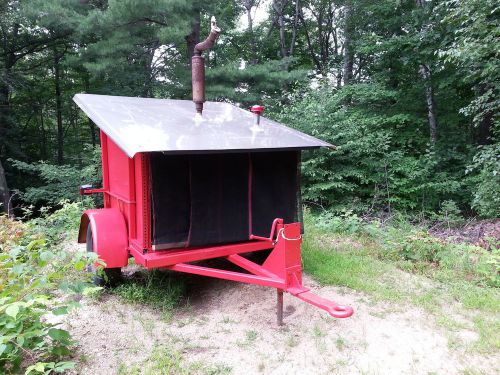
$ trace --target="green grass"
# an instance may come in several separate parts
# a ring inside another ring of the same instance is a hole
[[[430,237],[421,229],[413,227],[407,223],[403,225],[383,227],[379,225],[365,224],[356,219],[356,224],[343,225],[337,220],[333,228],[310,215],[306,215],[306,233],[302,250],[304,270],[321,283],[329,285],[344,286],[368,294],[372,299],[406,303],[422,308],[435,316],[438,324],[448,330],[453,323],[451,319],[445,319],[445,308],[453,307],[458,315],[462,315],[471,321],[471,328],[477,332],[480,338],[472,348],[482,352],[490,352],[500,349],[500,323],[497,317],[500,312],[500,293],[498,277],[498,251],[489,252],[478,247],[462,244],[450,244]]]
[[[189,375],[193,374],[214,375],[231,374],[232,368],[224,364],[210,364],[199,361],[188,362],[184,354],[184,350],[181,350],[173,345],[167,345],[160,345],[153,350],[149,357],[140,363],[129,366],[121,363],[117,372],[120,375],[151,375],[162,374]]]
[[[184,284],[177,280],[172,279],[170,273],[160,270],[152,270],[150,271],[144,271],[135,273],[132,278],[124,280],[122,284],[110,291],[111,293],[116,295],[128,302],[136,303],[148,306],[162,311],[163,317],[167,320],[171,319],[171,311],[178,306],[183,295],[185,288]]]

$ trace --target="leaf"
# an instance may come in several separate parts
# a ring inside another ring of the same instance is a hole
[[[84,269],[86,265],[86,262],[82,260],[80,260],[74,263],[75,270],[80,271]]]
[[[62,342],[67,341],[70,339],[70,335],[66,330],[54,328],[50,328],[52,329],[49,329],[48,334],[54,340]]]
[[[59,316],[60,315],[64,315],[68,313],[68,307],[66,306],[63,306],[56,308],[52,311],[53,315]]]
[[[16,319],[17,316],[19,312],[19,304],[17,303],[15,303],[8,306],[5,311],[6,314]]]
[[[61,373],[67,370],[73,369],[75,367],[75,363],[73,362],[61,362],[57,363],[54,369],[55,372]]]
[[[5,344],[0,344],[0,357],[1,357],[3,353],[4,353],[7,348],[7,345]]]
[[[26,369],[25,375],[28,375],[32,373],[33,372],[43,373],[45,369],[46,363],[40,362],[30,366]]]

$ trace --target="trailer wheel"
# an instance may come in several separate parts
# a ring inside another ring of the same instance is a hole
[[[120,283],[122,279],[121,268],[110,268],[98,269],[93,265],[89,265],[86,271],[92,274],[92,282],[97,286],[107,286],[111,287],[115,286]],[[93,245],[93,239],[91,226],[90,225],[87,227],[86,240],[86,248],[87,252],[94,252]]]

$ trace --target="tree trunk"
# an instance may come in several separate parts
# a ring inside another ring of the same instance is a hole
[[[295,5],[294,21],[293,25],[292,36],[290,44],[290,49],[289,47],[288,54],[289,56],[293,56],[294,49],[296,42],[298,23],[300,8],[300,0],[296,0]]]
[[[316,67],[316,69],[318,73],[322,72],[322,66],[320,62],[315,53],[311,38],[309,34],[305,20],[301,9],[299,7],[299,18],[301,22],[303,27],[310,56],[314,63]]]
[[[88,123],[87,121],[89,128],[91,137],[91,141],[93,148],[96,146],[97,142],[96,128],[94,124],[90,118],[88,118]],[[86,72],[84,78],[84,88],[86,93],[88,93],[90,89],[90,76],[88,72]]]
[[[425,82],[425,92],[428,116],[429,129],[430,133],[430,142],[432,146],[435,146],[437,139],[437,130],[438,126],[437,124],[436,107],[434,98],[434,94],[432,84],[432,76],[430,68],[424,64],[420,64],[420,72]]]
[[[257,47],[255,37],[253,30],[253,20],[251,14],[251,10],[255,5],[255,1],[253,0],[243,0],[242,3],[244,8],[246,9],[248,25],[247,27],[247,31],[250,37],[251,51],[251,55],[250,64],[256,64],[258,63],[257,52]]]
[[[47,140],[44,122],[43,111],[43,107],[44,106],[40,105],[40,114],[39,112],[40,118],[40,127],[41,139],[40,156],[40,160],[46,160],[47,158]]]
[[[142,96],[148,98],[153,96],[153,84],[155,77],[153,72],[153,68],[152,66],[155,52],[159,46],[159,41],[156,41],[147,47],[146,46],[147,50],[144,55],[144,60],[143,65],[144,63],[145,79],[144,86]]]
[[[419,64],[419,72],[424,80],[425,86],[425,93],[427,110],[428,124],[429,122],[430,143],[433,148],[437,141],[437,132],[438,126],[436,112],[436,107],[432,83],[432,73],[430,67],[424,63]],[[424,0],[416,0],[416,5],[418,8],[422,8],[426,5]],[[425,30],[423,26],[421,30]]]
[[[279,33],[280,51],[281,57],[283,58],[287,56],[287,51],[285,37],[285,33],[284,12],[285,8],[289,0],[283,0],[279,1],[275,0],[273,2],[273,9],[275,10],[277,17],[279,29]]]
[[[11,208],[9,204],[10,196],[10,192],[8,188],[5,172],[2,165],[1,160],[0,161],[0,201],[1,205],[0,212],[2,212],[7,213],[10,217],[10,214]]]
[[[352,82],[353,75],[354,55],[352,43],[353,34],[352,11],[352,5],[348,3],[345,7],[345,16],[344,20],[345,24],[344,31],[344,50],[343,73],[343,79],[344,85],[348,85]]]
[[[58,53],[56,49],[54,49],[54,78],[55,88],[56,110],[57,134],[57,162],[60,166],[64,161],[64,131],[62,117],[62,100],[61,96],[60,75],[60,60],[62,55]]]
[[[477,125],[477,135],[476,139],[478,145],[487,145],[493,142],[492,135],[493,137],[492,131],[493,127],[494,113],[490,110],[488,111],[484,111],[481,119]],[[482,96],[486,95],[490,89],[493,93],[494,91],[492,86],[487,84],[482,84],[477,91],[481,97]],[[494,94],[490,94],[485,104],[490,105],[495,99]]]
[[[9,132],[10,124],[10,90],[8,84],[5,83],[0,85],[0,157],[5,156],[6,152],[7,141],[7,137]]]

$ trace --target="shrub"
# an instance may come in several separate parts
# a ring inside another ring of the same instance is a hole
[[[55,290],[64,284],[71,285],[68,276],[75,272],[83,271],[89,262],[95,261],[95,255],[84,253],[69,253],[57,247],[57,242],[45,236],[44,232],[49,231],[56,222],[67,214],[73,208],[65,206],[62,210],[47,218],[33,223],[22,223],[3,216],[0,217],[0,283],[2,287],[0,293],[0,373],[17,373],[24,368],[27,373],[39,373],[62,372],[74,366],[63,359],[70,354],[71,338],[67,331],[59,327],[55,317],[67,313],[69,309],[77,306],[75,302],[65,302],[63,298],[56,298]]]
[[[83,184],[92,184],[96,186],[100,184],[100,179],[101,173],[100,148],[90,148],[86,154],[86,159],[82,161],[82,165],[58,165],[52,164],[42,161],[31,163],[10,159],[9,160],[15,168],[24,173],[30,175],[35,175],[40,182],[40,186],[29,186],[21,195],[22,200],[30,204],[47,204],[51,206],[55,206],[59,204],[61,200],[72,201],[78,201],[80,197],[79,194],[79,186]]]
[[[315,221],[317,226],[323,230],[327,230],[334,233],[347,234],[353,234],[359,232],[363,225],[362,219],[355,214],[352,210],[347,210],[338,215],[330,211],[326,211],[319,215]]]
[[[461,212],[456,203],[452,200],[446,200],[441,203],[439,212],[434,215],[435,219],[439,221],[443,221],[447,225],[448,229],[463,223],[464,219],[461,215]]]
[[[472,163],[467,170],[468,173],[474,172],[478,173],[475,179],[476,187],[473,196],[472,206],[483,217],[500,217],[500,143],[496,143],[482,148],[475,156]]]

